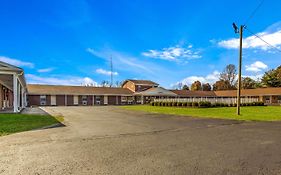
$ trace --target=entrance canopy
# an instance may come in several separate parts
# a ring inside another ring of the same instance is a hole
[[[0,94],[0,105],[1,109],[12,107],[14,112],[18,112],[23,108],[26,106],[26,95],[27,91],[25,78],[24,77],[24,73],[23,69],[4,62],[0,61],[0,87],[1,85]]]
[[[148,96],[158,96],[173,97],[178,95],[176,94],[175,93],[165,89],[161,87],[154,87],[156,88],[151,88],[145,91],[139,92],[140,93],[135,93],[135,95]]]

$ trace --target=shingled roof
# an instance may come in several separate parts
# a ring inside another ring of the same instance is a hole
[[[198,91],[180,90],[170,90],[175,93],[179,96],[184,97],[236,97],[237,95],[237,90],[232,90],[214,91]],[[249,89],[242,89],[241,92],[241,96],[256,96],[275,95],[281,95],[281,88],[277,88],[279,87],[275,88],[267,88]]]
[[[151,88],[147,90],[140,92],[136,92],[135,95],[153,96],[177,96],[177,94],[171,91],[165,89],[161,87],[154,87],[156,88]]]
[[[274,95],[281,95],[281,88],[279,87],[275,87],[277,88],[265,88],[249,89],[242,89],[241,92],[241,96],[257,96]],[[227,90],[225,91],[214,91],[217,96],[228,97],[235,97],[237,94],[237,90]]]
[[[123,85],[129,81],[134,83],[136,85],[148,85],[152,86],[156,86],[160,85],[150,80],[139,80],[127,79],[129,80],[125,80],[123,84]]]
[[[170,90],[179,96],[184,97],[214,97],[217,95],[213,92],[215,91],[198,91],[182,90]]]
[[[53,85],[43,85],[33,84],[29,84],[27,85],[28,93],[31,95],[38,95],[42,94],[49,95],[117,95],[130,96],[134,93],[128,89],[124,88],[106,87],[95,87],[77,86],[73,86]]]

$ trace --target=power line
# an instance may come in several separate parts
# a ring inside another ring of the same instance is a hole
[[[261,0],[259,4],[254,10],[251,14],[247,19],[244,24],[245,26],[249,21],[251,19],[252,19],[260,7],[261,7],[265,0]]]
[[[244,28],[250,33],[258,38],[272,48],[273,48],[280,52],[281,54],[281,50],[277,47],[273,45],[266,41],[262,38],[250,30],[246,27]]]

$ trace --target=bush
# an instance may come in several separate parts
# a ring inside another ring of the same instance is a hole
[[[182,105],[182,102],[178,102],[177,105],[179,107],[183,106]]]
[[[264,102],[256,102],[258,106],[264,106]]]
[[[192,102],[187,102],[187,106],[190,107],[192,106]]]
[[[184,107],[188,106],[187,105],[187,102],[183,102],[182,105]]]
[[[168,102],[167,106],[168,104],[168,106],[172,106],[172,102]]]
[[[198,107],[198,102],[192,102],[192,107]]]
[[[172,102],[172,106],[177,106],[177,102]]]
[[[200,101],[198,104],[199,107],[211,107],[211,103],[206,101]]]

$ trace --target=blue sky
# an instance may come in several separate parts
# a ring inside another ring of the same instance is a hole
[[[189,84],[196,80],[213,83],[217,79],[218,75],[227,64],[237,64],[238,50],[238,35],[233,32],[232,23],[243,24],[260,2],[260,0],[237,1],[215,1],[203,0],[197,1],[185,0],[161,1],[141,0],[49,0],[2,0],[0,7],[0,60],[25,68],[27,83],[60,84],[78,85],[88,83],[98,84],[104,80],[110,80],[110,66],[109,57],[113,57],[113,67],[114,81],[121,81],[125,79],[148,79],[158,82],[162,86],[170,88],[179,82]],[[281,53],[269,47],[245,30],[243,56],[243,75],[258,78],[266,71],[279,65]],[[265,0],[253,18],[247,23],[247,27],[268,42],[277,47],[281,46],[281,2],[277,0]]]

